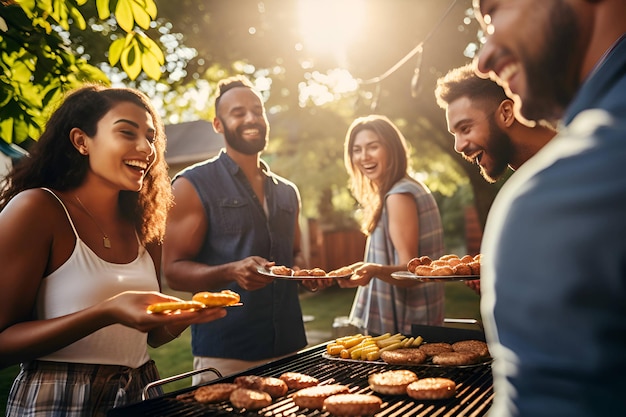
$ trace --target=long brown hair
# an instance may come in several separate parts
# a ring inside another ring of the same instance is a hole
[[[109,88],[99,85],[89,84],[68,93],[60,105],[49,118],[44,131],[35,145],[31,147],[29,154],[17,163],[5,179],[7,185],[0,193],[0,211],[8,204],[9,200],[22,191],[33,188],[46,187],[61,191],[70,190],[77,187],[83,182],[88,170],[89,164],[88,158],[77,151],[71,143],[69,133],[76,126],[90,136],[96,135],[98,121],[115,105],[121,102],[131,102],[143,108],[151,115],[155,128],[154,142],[156,159],[146,174],[142,189],[138,192],[125,190],[120,192],[118,205],[122,214],[133,223],[143,244],[162,241],[165,230],[166,215],[172,204],[172,193],[164,155],[166,144],[165,130],[161,119],[147,97],[139,91],[127,88]]]
[[[353,195],[362,207],[364,214],[361,224],[361,228],[364,233],[369,234],[374,230],[381,216],[384,202],[384,197],[394,184],[404,177],[408,178],[408,149],[406,140],[400,131],[385,115],[370,115],[355,119],[347,131],[344,144],[344,162],[350,178],[350,188]],[[379,186],[367,178],[354,164],[352,150],[356,135],[362,130],[369,130],[376,134],[388,154],[387,169]]]

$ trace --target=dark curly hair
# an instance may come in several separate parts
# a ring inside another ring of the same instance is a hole
[[[167,213],[172,204],[171,186],[164,155],[166,144],[165,130],[161,119],[146,95],[139,91],[127,88],[110,88],[99,85],[88,84],[68,93],[58,108],[52,113],[40,138],[31,148],[29,154],[17,163],[5,179],[5,187],[0,193],[0,212],[13,197],[22,191],[29,189],[43,187],[64,191],[74,189],[83,182],[89,167],[89,162],[87,157],[79,153],[70,140],[70,130],[77,127],[90,136],[95,136],[98,122],[117,104],[123,102],[133,103],[143,108],[150,114],[155,127],[155,138],[154,142],[156,158],[145,176],[143,187],[139,192],[124,190],[120,192],[118,203],[122,214],[134,224],[142,243],[161,242],[163,238]]]
[[[451,70],[446,75],[438,79],[435,91],[435,96],[438,104],[443,110],[447,109],[448,105],[460,98],[465,97],[469,98],[475,105],[481,106],[482,110],[488,111],[496,107],[503,101],[509,99],[502,87],[490,79],[479,77],[475,72],[471,63]]]

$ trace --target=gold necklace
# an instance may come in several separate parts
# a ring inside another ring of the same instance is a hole
[[[103,235],[103,246],[108,249],[112,248],[111,247],[111,243],[109,237],[104,232],[93,216],[90,212],[84,205],[77,195],[74,196],[82,208],[91,219]]]

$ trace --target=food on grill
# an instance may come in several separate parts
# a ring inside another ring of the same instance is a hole
[[[371,389],[375,392],[388,395],[401,395],[406,394],[406,388],[411,383],[419,379],[415,373],[408,370],[393,370],[380,373],[371,374],[368,378],[368,382]]]
[[[453,350],[451,344],[442,342],[437,342],[433,343],[425,343],[419,346],[419,349],[429,356],[433,356],[440,353],[445,352],[452,352]]]
[[[238,386],[232,383],[218,383],[212,385],[202,386],[195,390],[193,396],[196,401],[203,403],[214,403],[229,400],[231,394]]]
[[[408,385],[406,391],[409,396],[415,399],[428,400],[443,399],[453,397],[456,392],[456,382],[446,378],[437,377],[435,378],[423,378]]]
[[[200,292],[193,295],[192,300],[203,304],[207,307],[222,307],[238,303],[240,300],[240,295],[237,293],[230,290],[223,290],[219,292]]]
[[[195,391],[191,391],[189,392],[183,393],[176,395],[175,399],[182,402],[190,402],[196,400],[194,399]]]
[[[326,275],[331,276],[343,276],[350,275],[353,273],[352,269],[346,266],[345,266],[338,269],[331,271]]]
[[[482,358],[490,356],[487,344],[485,342],[478,340],[464,340],[452,344],[452,349],[457,352],[465,352],[476,353]]]
[[[147,313],[151,314],[154,313],[160,313],[165,314],[176,313],[184,311],[196,311],[205,308],[204,304],[197,301],[172,301],[170,302],[161,302],[152,304],[147,307]]]
[[[454,343],[436,342],[424,343],[422,336],[408,337],[399,333],[392,335],[387,333],[378,337],[366,336],[360,334],[341,337],[326,345],[326,354],[343,359],[370,361],[381,361],[395,365],[430,365],[453,366],[470,365],[480,363],[490,358],[487,344],[479,340],[464,340]]]
[[[290,276],[293,274],[293,270],[290,268],[283,265],[275,265],[271,267],[270,266],[270,271],[272,274],[284,276]]]
[[[288,390],[287,384],[281,379],[273,377],[264,377],[252,375],[250,375],[236,377],[233,382],[240,387],[250,389],[262,391],[268,393],[272,398],[276,398],[284,396]]]
[[[364,394],[339,394],[328,397],[323,401],[324,409],[334,416],[365,416],[372,415],[380,411],[382,404],[382,400],[378,397],[374,395]]]
[[[338,356],[344,359],[366,360],[371,361],[378,360],[383,352],[396,350],[401,348],[416,347],[420,345],[423,340],[420,336],[416,337],[408,337],[398,333],[393,335],[387,333],[376,337],[360,335],[347,336],[339,338],[327,345],[327,354],[334,356]]]
[[[442,352],[435,355],[431,358],[433,364],[447,366],[453,366],[468,365],[477,363],[480,357],[477,353],[469,352],[453,352]]]
[[[424,276],[438,276],[471,275],[480,275],[480,262],[481,254],[475,256],[467,255],[460,257],[455,254],[442,255],[439,259],[433,260],[424,256],[411,259],[407,264],[407,270],[415,275]]]
[[[310,387],[318,385],[319,382],[317,378],[305,374],[294,372],[284,372],[279,378],[286,383],[288,389],[301,389]]]
[[[320,385],[299,390],[293,396],[293,400],[296,405],[300,407],[312,409],[323,409],[325,399],[333,395],[347,393],[349,393],[349,388],[346,386],[338,384],[333,384],[329,385]]]
[[[272,398],[267,392],[244,388],[237,388],[231,392],[229,399],[232,405],[237,408],[244,408],[248,410],[259,410],[272,404]]]
[[[428,356],[427,354],[418,348],[402,348],[395,350],[382,352],[380,356],[382,360],[390,364],[399,365],[408,365],[421,364],[425,362]]]

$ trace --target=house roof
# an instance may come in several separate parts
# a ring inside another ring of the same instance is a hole
[[[165,126],[165,132],[167,136],[167,147],[165,157],[168,164],[173,164],[194,163],[215,156],[225,145],[224,139],[222,135],[215,132],[211,123],[205,120],[197,120],[199,121],[186,122]]]

